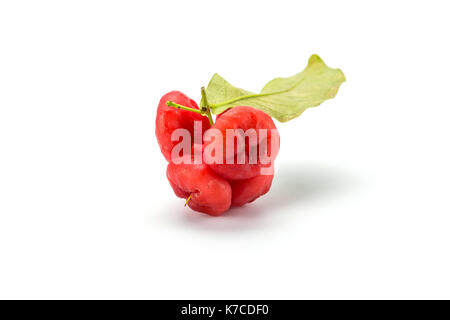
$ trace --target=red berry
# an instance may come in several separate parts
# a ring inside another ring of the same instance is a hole
[[[229,182],[217,175],[205,164],[177,164],[170,162],[167,168],[167,177],[175,193],[178,197],[187,199],[190,196],[188,204],[191,209],[215,216],[220,215],[229,209],[231,205],[231,201],[232,191]]]
[[[185,110],[173,108],[166,105],[166,101],[171,101],[184,106],[192,108],[199,109],[195,101],[178,91],[173,91],[164,95],[160,100],[157,111],[156,124],[156,135],[161,151],[168,162],[170,161],[172,148],[180,142],[178,141],[172,141],[171,138],[172,132],[177,129],[182,128],[187,129],[191,135],[191,145],[194,141],[194,121],[197,120],[202,122],[202,135],[210,126],[209,120],[200,114]]]
[[[269,191],[273,180],[273,175],[260,175],[258,176],[244,180],[235,180],[230,182],[232,189],[232,206],[242,206],[247,203],[251,202],[255,200]]]
[[[224,147],[222,163],[217,162],[207,153],[204,154],[205,160],[216,173],[229,180],[242,180],[251,178],[260,175],[262,168],[270,166],[270,163],[264,165],[258,155],[257,162],[252,164],[249,160],[250,152],[257,152],[263,144],[267,147],[267,153],[273,162],[278,152],[279,144],[279,136],[277,130],[276,133],[276,150],[271,150],[272,134],[272,129],[276,130],[276,127],[271,117],[262,111],[246,106],[238,106],[229,110],[217,117],[216,122],[211,128],[217,129],[221,132],[222,144]],[[227,129],[242,129],[244,133],[249,129],[255,129],[257,136],[256,142],[251,142],[250,139],[245,139],[245,161],[242,165],[237,163],[238,155],[237,147],[234,148],[233,163],[227,163],[226,144],[226,140]],[[259,129],[266,129],[267,135],[265,140],[260,133]],[[205,146],[214,142],[206,142]]]

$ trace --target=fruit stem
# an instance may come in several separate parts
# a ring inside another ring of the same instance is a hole
[[[210,109],[210,105],[209,105],[207,100],[206,91],[204,87],[202,87],[201,90],[201,96],[202,94],[201,103],[201,110],[205,113],[209,120],[211,127],[214,123],[214,121],[213,121]]]
[[[188,107],[175,103],[171,101],[167,101],[166,104],[168,106],[172,107],[189,111],[201,114],[203,114],[201,110],[196,109]]]
[[[200,106],[200,110],[198,109],[187,107],[176,103],[171,101],[167,101],[165,105],[179,109],[185,110],[200,114],[207,117],[211,126],[214,124],[211,113],[209,104],[208,104],[206,96],[206,92],[204,87],[202,87],[201,90],[202,96]]]
[[[192,192],[187,199],[184,205],[185,207],[187,205],[191,198],[192,194]]]

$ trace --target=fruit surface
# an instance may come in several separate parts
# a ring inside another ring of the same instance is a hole
[[[161,151],[167,161],[170,161],[172,148],[180,142],[178,141],[172,141],[171,136],[174,130],[182,128],[188,130],[192,138],[191,145],[194,143],[194,120],[201,121],[202,125],[202,135],[210,126],[209,120],[200,114],[185,110],[178,109],[165,105],[168,100],[184,106],[196,109],[199,109],[195,101],[178,91],[173,91],[164,95],[161,99],[158,106],[156,120],[156,135]]]
[[[245,106],[238,106],[226,111],[217,118],[215,124],[211,127],[220,131],[221,133],[222,144],[224,148],[222,163],[219,163],[205,153],[205,160],[217,174],[229,180],[243,180],[258,176],[261,172],[261,168],[270,166],[270,163],[266,164],[262,163],[259,156],[256,163],[251,163],[249,159],[251,151],[258,154],[258,150],[263,146],[267,146],[267,153],[273,163],[278,152],[279,146],[279,138],[278,131],[274,136],[272,131],[277,129],[271,117],[259,110]],[[235,144],[234,149],[234,153],[229,156],[225,150],[225,146],[229,147],[226,142],[227,141],[226,134],[229,129],[236,130],[242,129],[241,133],[253,128],[257,134],[257,138],[254,142],[249,139],[245,139],[245,162],[241,164],[236,163],[240,152]],[[267,129],[267,134],[266,138],[260,133],[259,129]],[[276,139],[275,144],[275,150],[271,148],[272,139]],[[206,142],[205,145],[207,145],[212,142]]]
[[[232,189],[232,206],[242,206],[248,203],[252,202],[269,191],[273,180],[273,175],[261,175],[245,180],[235,180],[230,182]]]
[[[253,108],[244,106],[231,109],[218,116],[215,124],[211,127],[206,117],[191,111],[173,108],[166,105],[167,100],[188,107],[198,109],[197,104],[179,91],[172,91],[162,97],[157,110],[156,133],[159,145],[164,156],[169,162],[167,169],[167,177],[176,195],[181,198],[188,199],[187,204],[193,210],[216,216],[221,215],[232,206],[242,206],[254,200],[268,192],[272,183],[273,175],[261,175],[261,169],[272,164],[278,152],[279,142],[278,131],[275,136],[271,130],[276,130],[275,125],[270,117],[263,112]],[[195,144],[191,141],[191,155],[185,155],[180,159],[181,163],[172,161],[171,156],[172,149],[181,141],[172,141],[171,136],[173,131],[180,128],[188,130],[193,139],[194,133],[194,120],[202,121],[202,135],[207,129],[214,128],[218,130],[224,146],[222,164],[213,162],[203,153],[208,143],[203,144]],[[253,128],[256,135],[255,139],[245,139],[245,146],[240,153],[236,149],[231,156],[234,163],[227,163],[226,143],[227,130],[244,133]],[[267,147],[271,162],[264,164],[259,160],[255,163],[249,162],[250,152],[259,150],[263,144]],[[206,163],[193,164],[194,149],[205,157]],[[245,162],[241,164],[236,163],[238,156],[242,155],[243,151]],[[267,129],[267,136],[259,135],[259,129]],[[272,139],[277,139],[275,145],[276,149],[272,150]]]
[[[167,168],[167,177],[175,193],[178,197],[187,199],[190,195],[188,205],[191,209],[211,215],[215,216],[220,215],[229,209],[231,205],[232,191],[229,182],[216,174],[205,164],[177,164],[170,162]]]

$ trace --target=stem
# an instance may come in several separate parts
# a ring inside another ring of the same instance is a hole
[[[167,101],[165,105],[179,109],[185,110],[200,114],[207,117],[211,126],[214,124],[214,123],[210,109],[210,105],[209,105],[207,100],[205,88],[203,87],[202,86],[201,91],[202,96],[200,104],[200,110],[198,109],[187,107],[176,103],[171,101]]]
[[[201,108],[208,118],[211,126],[214,124],[214,121],[213,121],[210,109],[210,105],[208,103],[205,89],[203,86],[201,89],[202,98],[201,101]]]
[[[187,199],[184,205],[185,207],[187,205],[191,198],[192,194],[192,192]]]
[[[206,114],[207,115],[209,122],[211,126],[214,124],[214,121],[213,121],[211,113],[209,107]]]
[[[202,111],[200,110],[188,107],[175,103],[171,101],[167,101],[166,104],[167,105],[171,107],[172,107],[189,111],[197,113],[202,114]]]
[[[231,104],[235,102],[243,100],[248,99],[259,97],[268,96],[277,94],[281,94],[289,91],[291,88],[283,90],[272,92],[267,93],[255,94],[246,95],[231,99],[227,101],[222,102],[217,104],[211,104],[210,106],[214,108],[220,107],[226,105]]]

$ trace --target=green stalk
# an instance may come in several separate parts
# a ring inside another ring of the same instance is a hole
[[[205,88],[203,87],[202,86],[201,91],[202,96],[200,104],[200,110],[181,105],[171,101],[167,101],[165,105],[179,109],[185,110],[200,114],[207,117],[211,126],[214,124],[214,123],[210,109],[210,107],[207,100]]]
[[[203,86],[201,89],[202,98],[201,101],[201,108],[208,118],[211,126],[214,124],[214,121],[213,121],[210,109],[210,105],[209,105],[207,100],[205,88]]]
[[[167,101],[166,104],[167,105],[171,107],[172,107],[189,111],[197,113],[202,114],[202,111],[197,109],[188,107],[175,103],[171,101]]]

